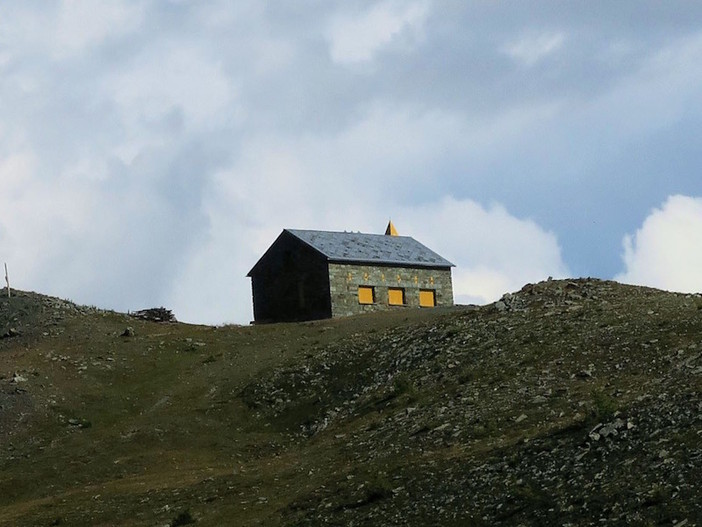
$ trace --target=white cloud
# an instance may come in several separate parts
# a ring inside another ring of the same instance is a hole
[[[393,216],[393,220],[400,233],[412,236],[457,265],[453,272],[455,298],[458,303],[486,303],[496,300],[505,293],[520,289],[526,283],[540,281],[550,276],[564,277],[570,274],[562,259],[559,245],[555,235],[545,230],[531,220],[518,218],[512,215],[501,205],[493,204],[488,209],[469,199],[459,200],[447,196],[440,201],[424,204],[418,207],[400,209],[398,214]]]
[[[293,220],[304,223],[325,218],[326,228],[351,228],[344,224],[355,211],[376,205],[383,211],[398,199],[401,188],[418,188],[437,175],[426,172],[422,167],[432,166],[450,151],[460,150],[467,141],[473,140],[456,117],[439,112],[413,112],[411,108],[384,106],[371,108],[354,122],[336,134],[291,136],[262,134],[254,136],[242,144],[240,157],[227,173],[219,174],[217,183],[232,200],[246,204],[250,223],[269,224],[280,222],[286,226]],[[344,211],[343,217],[338,214],[341,206]]]
[[[576,152],[587,152],[590,159],[597,159],[615,145],[619,145],[618,150],[652,134],[675,129],[675,125],[686,119],[699,116],[702,112],[700,101],[702,97],[702,62],[697,59],[702,53],[702,31],[691,36],[687,35],[671,40],[651,55],[636,63],[637,67],[609,85],[602,84],[602,91],[590,99],[571,99],[560,107],[560,118],[553,129],[553,142],[539,140],[553,150],[554,143],[566,137],[570,143],[578,145]],[[568,156],[567,162],[572,163],[572,149],[566,149],[561,152]],[[669,155],[664,150],[660,155]]]
[[[520,62],[527,67],[532,66],[544,58],[554,53],[562,47],[565,37],[562,32],[549,32],[535,35],[527,35],[514,42],[510,43],[503,48],[503,52],[515,60]]]
[[[3,54],[6,60],[17,54],[43,55],[60,60],[69,59],[90,51],[110,38],[126,35],[137,29],[143,21],[144,10],[139,3],[116,0],[105,2],[98,0],[64,0],[32,6],[32,2],[15,2],[5,3],[2,8],[3,15],[0,19],[0,47],[6,46],[11,51]]]
[[[622,282],[655,287],[667,290],[683,292],[702,292],[702,198],[675,195],[668,198],[661,208],[654,209],[634,235],[627,235],[623,240],[625,271],[614,278]]]
[[[349,64],[370,61],[378,50],[406,31],[411,41],[419,37],[424,23],[429,11],[429,5],[428,1],[400,2],[391,0],[376,4],[368,10],[359,14],[349,15],[350,14],[338,15],[333,18],[327,32],[327,37],[330,42],[330,53],[333,60],[338,63]]]
[[[219,63],[195,45],[182,41],[149,48],[136,57],[128,67],[104,77],[102,88],[119,106],[128,125],[139,127],[155,123],[166,118],[184,119],[184,124],[200,128],[211,128],[231,120],[240,119],[239,109],[235,103],[236,88],[224,73]]]
[[[21,152],[15,151],[7,157],[0,160],[0,181],[2,181],[3,190],[3,194],[13,201],[22,193],[26,190],[26,185],[30,179],[33,169],[34,161],[32,155],[26,152]]]
[[[21,287],[26,284],[36,284],[51,278],[45,275],[46,268],[51,266],[51,257],[66,249],[73,238],[73,234],[85,224],[91,201],[89,192],[85,186],[65,179],[55,182],[41,179],[37,155],[28,149],[0,159],[0,177],[5,189],[0,195],[0,247],[4,258],[12,268],[16,278],[15,285]]]
[[[77,54],[89,47],[98,44],[109,37],[127,33],[137,27],[141,22],[143,14],[139,5],[134,3],[120,2],[113,0],[106,2],[99,0],[63,0],[60,5],[55,24],[55,33],[51,50],[56,58],[61,58]]]

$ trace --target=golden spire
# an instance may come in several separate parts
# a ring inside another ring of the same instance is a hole
[[[385,232],[385,235],[394,236],[399,236],[398,232],[392,222],[393,221],[389,221],[388,225]]]

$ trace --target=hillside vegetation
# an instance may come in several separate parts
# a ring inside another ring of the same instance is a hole
[[[489,306],[426,310],[412,309],[309,323],[213,327],[151,322],[32,293],[14,291],[12,299],[0,298],[0,525],[202,526],[525,525],[702,525],[702,298],[590,279],[533,283]]]

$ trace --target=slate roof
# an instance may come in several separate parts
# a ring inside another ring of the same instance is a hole
[[[346,232],[335,232],[311,230],[284,229],[288,232],[324,255],[329,261],[380,264],[419,267],[453,267],[453,264],[414,239],[406,236],[395,236]]]

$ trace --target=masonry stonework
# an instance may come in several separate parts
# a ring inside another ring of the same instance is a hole
[[[251,272],[255,320],[259,322],[274,321],[295,321],[327,318],[331,316],[327,262],[318,252],[305,245],[300,245],[290,234],[284,233],[262,258],[259,265]]]
[[[407,307],[419,307],[419,290],[431,290],[435,292],[436,306],[453,306],[453,294],[450,269],[380,266],[356,264],[329,263],[329,287],[333,317],[344,316],[381,310],[400,309]],[[405,293],[405,304],[401,306],[389,305],[388,291],[390,287],[403,288]],[[375,300],[373,304],[359,304],[358,286],[369,286],[374,288]]]

